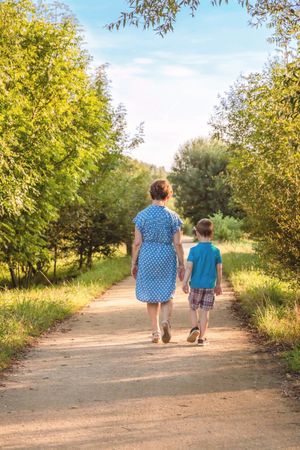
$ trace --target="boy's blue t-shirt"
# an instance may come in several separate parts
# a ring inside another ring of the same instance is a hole
[[[190,287],[193,288],[214,288],[216,283],[217,275],[217,270],[216,268],[217,264],[221,264],[222,260],[220,250],[216,247],[210,242],[199,242],[197,245],[191,248],[188,256],[187,261],[193,262],[193,267],[191,276]]]

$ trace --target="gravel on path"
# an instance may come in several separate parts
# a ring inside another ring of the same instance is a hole
[[[232,313],[231,304],[233,293],[229,285],[224,282],[224,294],[217,298],[216,308],[211,315],[209,334],[210,346],[199,347],[186,341],[189,328],[187,298],[178,285],[172,324],[172,341],[168,344],[151,344],[146,306],[135,300],[133,279],[129,278],[113,287],[79,314],[62,323],[57,330],[41,338],[37,346],[33,347],[24,359],[0,380],[0,449],[114,449],[118,450],[159,449],[181,450],[192,449],[238,449],[300,449],[300,408],[294,400],[283,397],[281,389],[283,374],[274,358],[261,352],[248,336]]]

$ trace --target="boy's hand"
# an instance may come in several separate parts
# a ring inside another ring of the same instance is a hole
[[[222,289],[221,285],[217,285],[214,289],[214,293],[217,295],[221,295],[222,293]]]
[[[179,266],[177,272],[178,272],[178,276],[180,281],[183,281],[185,272],[185,270],[184,266]]]
[[[183,284],[182,289],[184,293],[188,294],[189,292],[189,285],[187,284]]]
[[[131,269],[131,274],[135,280],[137,277],[138,267],[137,265],[133,265]]]

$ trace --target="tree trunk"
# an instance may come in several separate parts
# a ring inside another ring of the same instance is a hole
[[[132,252],[132,240],[130,237],[125,243],[126,247],[126,251],[127,255],[131,256]]]
[[[17,288],[18,286],[17,276],[16,275],[13,267],[11,266],[9,266],[9,271],[11,276],[12,286],[13,288]]]
[[[28,289],[30,285],[31,277],[33,270],[32,266],[29,266],[27,270],[27,272],[25,278],[26,282],[25,280],[25,285],[27,289]]]
[[[54,248],[54,259],[53,276],[54,282],[58,281],[57,280],[57,245],[55,245]]]
[[[93,251],[92,253],[92,248],[91,246],[88,250],[87,256],[87,260],[86,265],[88,269],[91,269],[92,265],[92,259]]]
[[[80,251],[79,256],[79,270],[81,271],[83,267],[84,260],[83,253],[84,252]]]

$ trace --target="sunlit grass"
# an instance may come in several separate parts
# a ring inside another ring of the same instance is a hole
[[[52,326],[56,321],[64,319],[80,309],[113,284],[128,275],[130,271],[130,265],[129,258],[125,256],[119,256],[111,259],[103,259],[95,263],[93,269],[81,275],[71,282],[67,282],[57,286],[49,287],[38,287],[27,290],[8,290],[0,292],[0,369],[6,368],[13,356],[31,342],[32,338],[38,336]]]
[[[298,345],[290,351],[285,353],[284,356],[288,364],[288,366],[291,370],[296,372],[300,372],[300,345]]]
[[[285,354],[286,359],[291,370],[300,370],[300,311],[299,307],[300,301],[300,292],[295,290],[295,286],[276,277],[264,273],[262,264],[259,259],[258,255],[254,253],[251,242],[242,242],[238,244],[219,244],[223,255],[224,272],[231,282],[236,293],[242,309],[252,323],[258,330],[262,334],[272,343],[281,344],[292,349]]]

